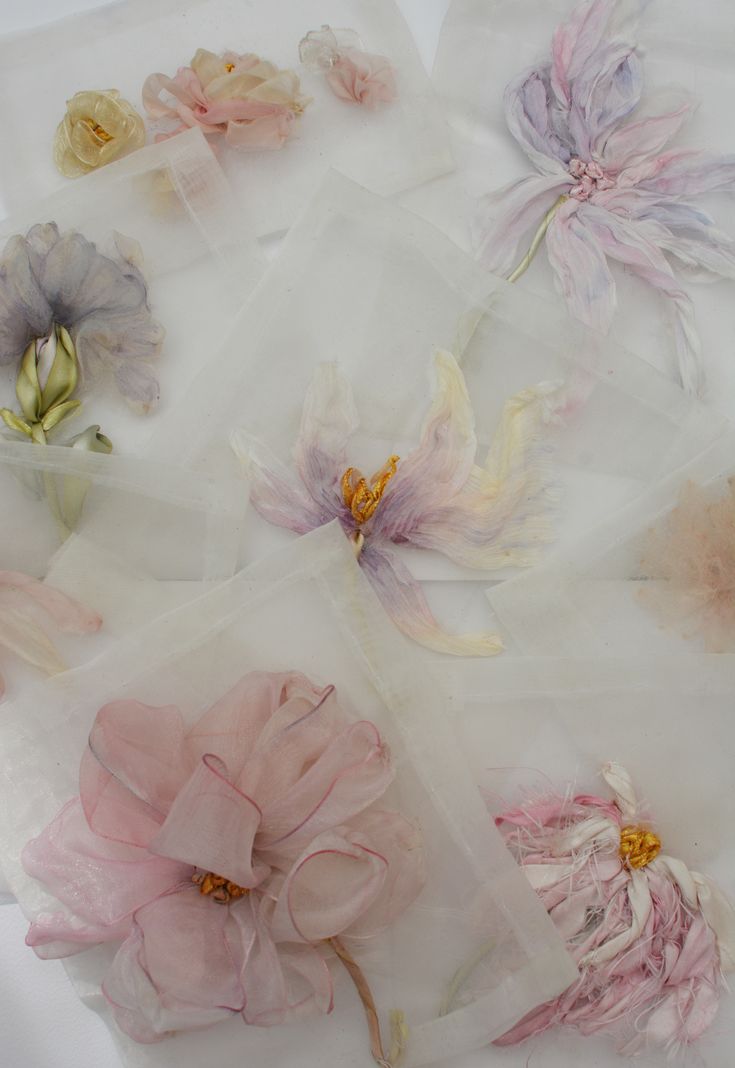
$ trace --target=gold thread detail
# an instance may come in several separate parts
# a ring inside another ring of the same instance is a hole
[[[107,143],[112,140],[112,135],[107,132],[102,126],[90,119],[84,119],[84,124],[90,129],[91,133],[104,143]]]
[[[651,863],[661,851],[662,843],[658,836],[650,830],[642,826],[631,825],[621,828],[619,853],[622,860],[632,869],[642,869]]]
[[[345,505],[349,508],[353,518],[358,525],[365,523],[373,516],[391,479],[395,475],[400,458],[396,455],[392,455],[382,469],[373,476],[369,481],[356,469],[350,466],[344,473],[341,480],[342,495]]]
[[[214,901],[225,904],[243,897],[249,893],[249,889],[241,887],[223,877],[210,872],[197,871],[192,876],[192,882],[199,886],[200,895],[211,896]]]

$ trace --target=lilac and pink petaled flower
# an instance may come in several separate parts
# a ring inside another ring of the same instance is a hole
[[[642,102],[643,69],[634,34],[642,3],[625,4],[620,0],[585,0],[554,33],[551,59],[524,72],[505,88],[505,111],[508,128],[538,171],[485,198],[477,223],[479,254],[489,269],[507,274],[514,265],[521,242],[541,223],[545,228],[547,253],[558,286],[572,314],[590,326],[607,331],[616,309],[616,287],[607,260],[619,262],[666,297],[674,314],[675,341],[680,380],[689,391],[701,392],[700,348],[692,302],[678,280],[671,259],[695,277],[735,279],[735,242],[690,200],[699,194],[735,190],[735,155],[725,156],[668,145],[694,111],[693,102],[682,98],[672,105],[671,93]]]
[[[396,775],[388,749],[373,723],[350,721],[339,706],[333,686],[320,689],[299,674],[248,674],[188,728],[176,706],[153,708],[132,700],[113,701],[98,712],[80,768],[80,793],[23,852],[24,867],[61,903],[61,910],[38,915],[26,939],[41,957],[64,956],[98,943],[120,943],[102,986],[120,1028],[140,1042],[155,1042],[174,1031],[200,1029],[239,1013],[247,1025],[272,1026],[312,1013],[330,1013],[334,998],[328,960],[330,939],[365,941],[393,922],[414,901],[424,883],[423,849],[418,828],[401,814],[378,804]]]

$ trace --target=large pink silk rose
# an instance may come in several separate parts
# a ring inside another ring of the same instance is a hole
[[[254,673],[243,678],[188,730],[176,706],[150,707],[131,700],[112,702],[98,712],[81,765],[80,793],[24,851],[23,864],[65,907],[59,912],[39,915],[26,939],[41,957],[64,956],[100,942],[121,942],[102,988],[120,1027],[139,1042],[155,1042],[171,1031],[200,1029],[238,1012],[246,1023],[270,1026],[307,1013],[332,1011],[332,985],[324,944],[329,938],[365,939],[383,929],[413,901],[423,885],[423,857],[418,829],[400,814],[375,805],[395,777],[389,751],[372,722],[349,722],[337,703],[333,686],[320,691],[301,675]]]

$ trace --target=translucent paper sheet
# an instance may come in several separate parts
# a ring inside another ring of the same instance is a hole
[[[243,505],[228,485],[172,467],[114,455],[98,455],[67,448],[0,442],[0,493],[4,518],[0,532],[0,569],[42,579],[103,619],[100,627],[81,634],[63,633],[42,610],[30,613],[57,647],[62,663],[71,667],[91,659],[114,638],[138,627],[202,590],[201,583],[227,577],[234,571]],[[40,677],[42,673],[3,648],[0,654],[8,699],[16,695],[25,683]],[[65,502],[80,506],[73,534],[60,522],[58,506]]]
[[[503,108],[505,85],[550,56],[553,30],[568,19],[577,4],[568,0],[498,0],[453,0],[442,30],[432,78],[447,111],[458,165],[458,184],[453,189],[429,188],[420,205],[427,215],[469,240],[480,241],[478,206],[483,196],[538,172],[508,130]],[[620,20],[632,12],[640,12],[640,24],[633,36],[639,43],[643,75],[643,102],[631,120],[690,101],[695,109],[682,128],[661,152],[683,149],[704,150],[731,160],[732,143],[727,109],[733,86],[732,56],[733,28],[728,5],[712,0],[704,9],[679,1],[657,0],[646,4],[617,4]],[[701,364],[705,378],[704,398],[721,411],[731,412],[735,386],[731,354],[733,347],[732,317],[728,313],[732,282],[727,280],[701,285],[703,273],[669,256],[682,291],[693,299],[697,330],[701,340]],[[672,327],[664,299],[634,274],[611,262],[618,300],[610,336],[672,376],[677,374]],[[706,192],[674,198],[712,216],[721,235],[735,233],[735,213],[729,192]],[[553,294],[554,280],[543,243],[532,265],[519,284],[526,291]],[[530,224],[517,259],[524,254],[546,208]]]
[[[392,0],[260,0],[245,7],[236,0],[196,0],[183,11],[178,0],[128,0],[113,7],[88,12],[22,36],[8,38],[0,49],[0,88],[8,102],[0,128],[3,138],[2,193],[14,207],[31,193],[44,193],[68,182],[54,168],[52,153],[53,134],[64,113],[66,100],[79,90],[117,88],[136,110],[143,112],[141,93],[146,77],[157,72],[173,78],[178,68],[187,67],[199,47],[214,52],[255,53],[282,69],[293,70],[301,80],[301,94],[314,99],[293,125],[281,150],[231,148],[219,140],[218,154],[227,174],[261,235],[288,228],[330,164],[385,195],[415,186],[453,167],[445,124],[408,29]],[[310,31],[319,30],[324,23],[356,32],[364,52],[386,56],[395,71],[397,94],[393,102],[371,109],[338,99],[321,72],[310,73],[299,64],[299,41]],[[161,129],[148,129],[149,142]],[[43,67],[43,80],[35,73]]]
[[[48,297],[53,319],[68,327],[83,363],[82,335],[86,316],[99,324],[88,346],[81,384],[74,395],[83,401],[81,411],[58,426],[50,440],[62,443],[96,423],[118,451],[126,455],[142,451],[158,425],[176,405],[191,380],[211,359],[236,311],[255,284],[262,268],[261,252],[220,169],[198,130],[139,152],[67,186],[47,199],[27,206],[0,225],[0,245],[17,235],[38,234],[39,253],[35,270],[42,283],[31,307]],[[3,286],[3,335],[27,315],[12,286],[23,284],[22,272],[9,262]],[[0,405],[18,410],[15,387],[24,338],[15,358],[4,340],[0,371]],[[52,258],[63,242],[82,246],[66,261],[61,277],[74,278],[74,289],[53,288],[50,278]],[[124,331],[115,325],[127,311],[125,303],[141,302],[136,317],[129,316]],[[83,253],[95,258],[90,269],[75,266]],[[27,330],[30,337],[49,324],[39,319]],[[117,283],[111,280],[111,262],[119,273]],[[138,359],[139,345],[148,350]],[[98,343],[105,355],[97,358]],[[133,281],[122,281],[126,271]],[[56,223],[56,232],[45,224]]]
[[[563,544],[651,481],[698,452],[722,431],[722,422],[640,360],[570,322],[562,310],[491,277],[440,233],[413,215],[332,172],[243,311],[217,361],[217,378],[202,374],[154,444],[156,454],[173,458],[167,443],[187,440],[182,458],[204,470],[237,472],[240,468],[229,443],[233,430],[258,441],[290,468],[306,392],[321,364],[333,363],[353,395],[360,424],[349,444],[349,462],[367,473],[378,470],[392,453],[404,457],[415,447],[430,408],[436,349],[448,350],[458,359],[473,409],[478,446],[476,463],[482,465],[499,427],[504,405],[523,391],[539,387],[539,397],[549,394],[548,411],[534,431],[544,475],[558,500],[547,509],[555,537]],[[416,577],[431,579],[482,579],[486,573],[451,565],[437,553],[401,548]],[[248,561],[276,540],[292,537],[254,515],[243,549]],[[336,403],[327,418],[341,419]]]
[[[612,760],[628,769],[639,800],[650,813],[666,854],[680,859],[691,869],[707,874],[731,899],[735,893],[735,858],[730,830],[735,803],[731,771],[734,740],[731,709],[735,672],[735,657],[696,656],[684,663],[679,656],[653,655],[645,659],[505,659],[491,663],[455,662],[442,675],[458,696],[455,733],[493,817],[535,796],[571,789],[570,793],[613,797],[599,773],[602,765]],[[608,1038],[552,1029],[519,1045],[501,1049],[490,1048],[466,1060],[468,1068],[488,1064],[522,1068],[536,1060],[552,1068],[580,1063],[609,1068],[624,1062]],[[711,1027],[683,1057],[692,1062],[714,1066],[727,1063],[733,1035],[733,998],[724,992],[718,1015]],[[645,1049],[640,1061],[653,1068],[670,1064],[665,1052]]]
[[[332,683],[350,718],[372,720],[390,747],[398,773],[383,802],[418,820],[427,852],[427,883],[420,897],[387,932],[353,949],[370,983],[384,1024],[388,1009],[403,1009],[408,1030],[404,1064],[419,1065],[477,1048],[505,1028],[530,1005],[562,988],[575,976],[545,914],[487,820],[481,801],[452,738],[441,689],[427,685],[409,647],[396,635],[359,571],[340,531],[331,526],[305,538],[201,598],[128,637],[94,663],[47,684],[42,704],[33,692],[4,710],[1,732],[7,758],[0,795],[3,857],[11,885],[28,917],[36,916],[51,903],[39,885],[22,872],[19,856],[26,839],[37,834],[76,791],[79,761],[98,708],[112,699],[135,698],[153,705],[176,703],[189,723],[249,671],[302,671],[318,685]],[[155,1046],[137,1046],[117,1035],[124,1064],[196,1068],[203,1063],[267,1057],[275,1063],[294,1066],[315,1055],[324,1064],[370,1065],[365,1021],[346,977],[334,968],[335,1004],[334,1015],[280,1029],[246,1028],[237,1016],[209,1030],[167,1039]],[[485,972],[472,1000],[443,1019],[436,1016],[454,970],[482,938],[491,934],[500,948],[493,966]],[[102,1010],[99,984],[112,954],[101,947],[69,961],[70,972],[88,1005]]]
[[[732,520],[727,519],[733,473],[733,437],[731,433],[698,457],[535,571],[489,591],[488,596],[498,619],[523,653],[545,655],[633,655],[642,651],[683,655],[704,651],[732,651]],[[722,515],[713,521],[706,509],[716,501]]]

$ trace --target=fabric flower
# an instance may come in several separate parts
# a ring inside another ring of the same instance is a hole
[[[689,199],[699,194],[735,189],[735,155],[724,157],[688,148],[666,147],[694,110],[692,103],[682,98],[674,107],[670,94],[642,102],[642,61],[633,38],[641,2],[630,5],[622,0],[586,0],[554,34],[551,59],[528,70],[505,88],[505,111],[508,127],[539,173],[517,181],[485,199],[482,217],[478,219],[480,256],[490,269],[504,273],[512,267],[520,241],[541,221],[537,237],[545,231],[548,256],[559,289],[573,315],[592,327],[607,331],[616,307],[616,288],[607,260],[618,261],[666,297],[674,314],[676,350],[681,381],[693,393],[702,389],[693,303],[677,279],[670,259],[703,278],[735,277],[735,242]],[[528,256],[511,276],[517,278],[528,263]]]
[[[121,98],[120,93],[115,89],[104,91],[84,91],[76,93],[67,103],[66,113],[56,132],[54,140],[54,161],[58,169],[65,177],[74,178],[81,176],[124,156],[145,145],[146,135],[143,119],[127,101]]]
[[[536,559],[538,544],[547,538],[544,465],[538,446],[539,429],[552,413],[554,387],[544,385],[522,392],[508,401],[484,467],[475,465],[477,446],[473,415],[462,372],[451,353],[440,351],[436,355],[434,400],[424,424],[418,447],[401,463],[396,455],[370,480],[348,465],[347,444],[358,423],[350,387],[333,364],[321,364],[307,393],[299,436],[294,452],[297,474],[293,473],[261,443],[240,430],[233,437],[233,447],[244,462],[251,478],[251,503],[268,522],[303,534],[336,519],[355,545],[359,563],[394,622],[410,637],[433,650],[461,655],[491,655],[503,648],[498,637],[487,633],[452,636],[440,630],[419,585],[392,550],[394,545],[410,544],[418,548],[435,550],[464,566],[487,569],[529,565]]]
[[[147,78],[142,93],[144,106],[151,119],[178,119],[177,128],[156,138],[162,140],[190,127],[199,127],[207,134],[223,134],[228,144],[240,149],[280,149],[292,131],[294,120],[311,101],[300,93],[300,81],[293,71],[278,69],[275,65],[252,54],[239,55],[229,51],[220,56],[199,48],[188,67],[179,68],[174,78],[156,72]],[[172,103],[164,103],[162,93],[174,99]]]
[[[333,687],[319,690],[301,675],[255,673],[246,676],[187,729],[176,706],[152,707],[130,700],[113,701],[98,712],[80,768],[80,793],[24,851],[23,864],[66,908],[62,912],[41,914],[31,926],[26,940],[41,957],[64,956],[101,942],[121,942],[104,980],[103,992],[121,1029],[140,1042],[154,1042],[172,1031],[201,1029],[239,1012],[247,1024],[270,1026],[310,1013],[332,1011],[332,984],[322,944],[332,938],[368,939],[389,924],[415,899],[423,884],[423,855],[418,831],[403,815],[376,805],[395,776],[390,753],[372,722],[350,722],[338,705]]]
[[[0,571],[0,646],[48,674],[52,674],[65,670],[65,663],[38,620],[45,615],[63,632],[81,634],[97,631],[103,623],[98,615],[59,591],[27,575],[13,571]],[[5,692],[5,683],[0,673],[0,697]]]
[[[505,840],[566,941],[567,948],[581,971],[578,979],[560,997],[535,1009],[496,1043],[510,1046],[553,1026],[568,1025],[586,1035],[601,1032],[616,1036],[620,1052],[633,1055],[657,1046],[673,1053],[700,1037],[714,1020],[723,983],[721,971],[735,967],[735,911],[712,881],[662,851],[659,839],[647,826],[637,823],[642,817],[628,773],[616,764],[607,764],[602,775],[615,794],[614,801],[591,795],[540,797],[496,819]]]
[[[116,234],[118,260],[106,256],[76,231],[61,232],[55,223],[33,225],[25,237],[19,235],[9,238],[0,261],[0,365],[20,362],[29,343],[50,337],[56,325],[66,328],[74,344],[83,379],[90,383],[104,367],[111,371],[120,391],[130,403],[146,411],[156,405],[160,391],[150,363],[160,351],[164,335],[163,327],[151,316],[145,280],[140,267],[141,254],[137,244]]]
[[[686,638],[701,634],[707,651],[713,653],[735,652],[735,479],[730,479],[725,494],[714,501],[700,486],[690,482],[682,489],[678,504],[660,524],[649,531],[641,566],[645,578],[660,581],[646,582],[640,592],[641,600],[667,625],[684,626]]]
[[[345,30],[334,31],[326,24],[320,31],[310,31],[302,40],[299,48],[300,58],[308,70],[325,74],[328,84],[338,98],[372,109],[392,102],[397,94],[395,71],[386,57],[367,53],[359,47],[359,39],[353,31]]]

